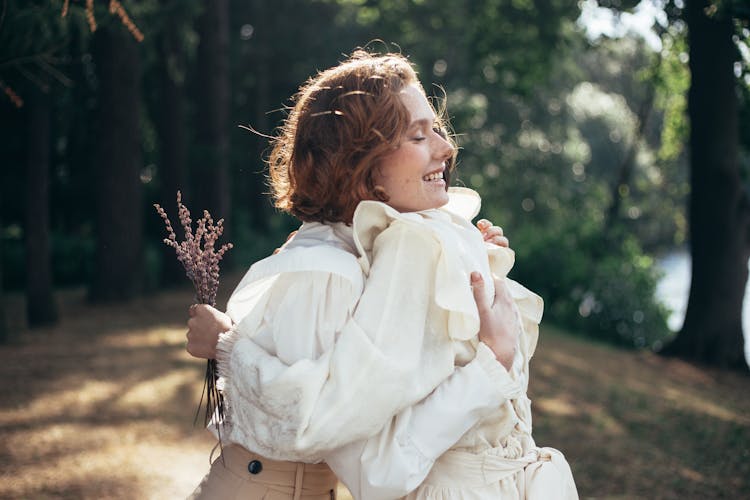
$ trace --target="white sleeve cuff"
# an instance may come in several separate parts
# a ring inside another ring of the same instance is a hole
[[[220,378],[217,387],[219,390],[223,390],[227,380],[230,375],[230,363],[232,350],[239,336],[239,334],[236,329],[236,324],[233,328],[219,335],[216,347],[216,357],[218,373]]]
[[[479,342],[477,348],[475,360],[483,369],[499,392],[503,399],[513,399],[518,397],[523,391],[521,384],[516,381],[502,364],[497,360],[493,351],[483,342]]]

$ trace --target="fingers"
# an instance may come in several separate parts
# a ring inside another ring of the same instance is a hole
[[[189,317],[204,316],[207,314],[211,314],[211,310],[215,308],[207,304],[201,304],[197,303],[193,304],[189,307],[188,314],[189,312]]]
[[[502,228],[498,226],[492,226],[482,231],[485,241],[495,237],[503,237],[504,233]]]
[[[195,319],[192,319],[187,322],[189,328],[186,334],[187,341],[185,347],[186,351],[192,356],[197,358],[210,359],[212,356],[211,346],[208,344],[206,339],[202,337],[200,332],[196,328]]]
[[[504,235],[501,227],[493,225],[489,220],[485,219],[480,219],[476,224],[478,229],[485,235],[489,232],[494,235],[496,234],[500,236]]]
[[[198,346],[198,342],[196,342],[194,329],[194,320],[192,319],[188,321],[188,330],[186,336],[187,342],[185,348],[188,353],[192,356],[196,357],[200,357],[200,350]],[[190,323],[193,322],[193,324]]]
[[[498,246],[505,247],[509,247],[509,241],[506,237],[502,236],[496,236],[489,239],[485,237],[485,241],[492,243]]]
[[[481,219],[476,224],[483,236],[485,241],[504,247],[509,247],[509,240],[504,235],[503,229],[501,227],[492,225],[492,223],[486,219]]]
[[[273,255],[275,255],[279,253],[284,246],[285,245],[296,235],[298,231],[297,230],[290,232],[286,239],[284,245],[282,245],[282,247],[277,248],[273,251]]]
[[[508,305],[513,302],[506,284],[504,278],[494,278],[494,284],[495,294],[493,303],[492,308],[500,304]]]
[[[484,281],[480,273],[475,271],[471,273],[470,278],[472,291],[480,316],[486,314],[490,308],[486,295],[484,285]]]

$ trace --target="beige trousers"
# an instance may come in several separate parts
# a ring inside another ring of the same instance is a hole
[[[273,461],[255,454],[238,445],[231,444],[224,446],[222,454],[213,462],[209,472],[189,498],[193,500],[237,500],[241,499],[258,500],[335,500],[337,479],[333,472],[325,463],[315,464],[307,464],[299,462]]]

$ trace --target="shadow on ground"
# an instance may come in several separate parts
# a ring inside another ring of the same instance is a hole
[[[184,352],[185,312],[192,298],[190,291],[173,291],[139,299],[125,306],[88,306],[81,292],[68,292],[61,297],[63,318],[59,327],[30,331],[18,327],[14,342],[0,350],[0,498],[152,498],[156,499],[185,498],[207,470],[213,438],[193,421],[206,365]],[[649,354],[623,351],[567,336],[549,327],[543,329],[538,351],[532,362],[532,396],[536,443],[561,449],[569,458],[582,498],[674,499],[741,498],[750,488],[750,377],[700,368],[686,363]],[[15,315],[23,304],[16,300]]]

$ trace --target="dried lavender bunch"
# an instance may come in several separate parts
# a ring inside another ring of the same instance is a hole
[[[182,203],[181,192],[177,191],[178,216],[184,231],[185,239],[179,243],[166,211],[158,204],[153,205],[164,221],[168,236],[163,240],[165,244],[175,249],[177,257],[185,269],[187,276],[192,282],[195,288],[197,302],[214,306],[219,285],[219,264],[225,253],[234,246],[228,242],[217,249],[216,242],[223,233],[223,218],[215,223],[209,212],[204,210],[202,218],[198,220],[196,230],[193,234],[191,214],[187,207]],[[215,359],[210,359],[207,363],[204,385],[196,416],[197,420],[205,393],[206,405],[204,424],[208,424],[215,410],[222,421],[224,417],[224,399],[217,387],[218,371]]]

